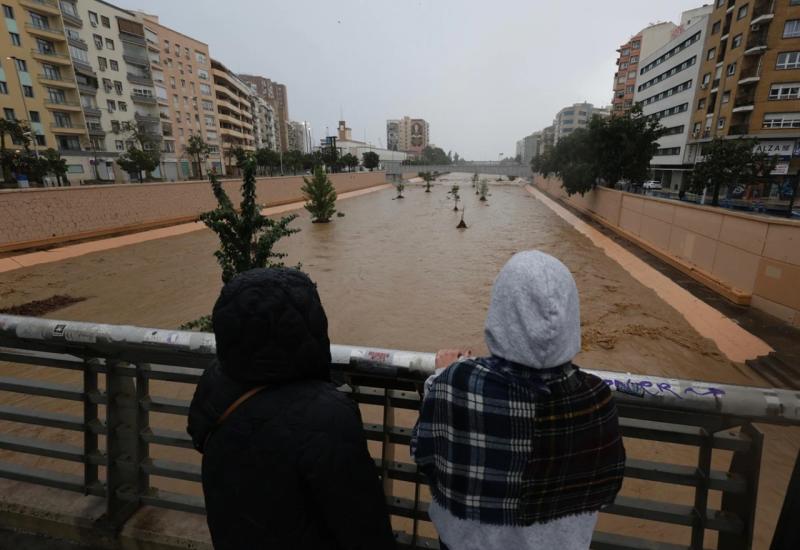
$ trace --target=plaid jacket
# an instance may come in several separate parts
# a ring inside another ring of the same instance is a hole
[[[522,526],[548,522],[569,515],[596,511],[613,501],[622,484],[625,452],[619,431],[616,407],[608,387],[603,381],[572,366],[540,371],[491,357],[463,360],[450,366],[432,381],[423,401],[418,422],[414,429],[411,451],[417,463],[429,479],[433,498],[456,517],[488,524]]]

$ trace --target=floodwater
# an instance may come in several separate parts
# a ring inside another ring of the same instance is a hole
[[[403,199],[395,199],[395,190],[386,190],[339,202],[338,209],[346,215],[328,224],[313,224],[304,210],[293,225],[303,231],[282,241],[278,248],[287,253],[286,265],[298,264],[316,281],[330,321],[332,343],[427,351],[456,346],[484,352],[482,333],[492,282],[502,265],[517,251],[536,248],[560,258],[574,274],[581,297],[583,349],[576,363],[591,368],[741,384],[758,384],[748,373],[726,359],[711,341],[700,336],[683,317],[519,185],[506,182],[492,184],[488,202],[480,203],[466,174],[453,174],[438,182],[430,194],[418,186],[407,186]],[[63,294],[87,299],[49,315],[54,318],[172,328],[209,312],[222,284],[215,258],[216,236],[205,230],[0,274],[0,308]],[[760,498],[758,547],[766,547],[778,513],[798,444],[796,431],[769,429]],[[628,533],[647,533],[671,539],[685,540],[685,532],[637,520],[613,521],[602,527]],[[630,447],[640,459],[693,462],[689,452],[676,453],[673,446],[636,445]],[[0,392],[0,403],[29,407],[49,406],[43,400]],[[163,396],[190,399],[193,388],[165,384],[159,387]],[[626,481],[626,494],[647,498],[654,485]],[[35,368],[38,377],[57,383],[75,374]],[[451,184],[460,183],[461,211],[455,212],[448,191]],[[30,376],[31,368],[0,365],[6,376]],[[165,451],[163,455],[173,459],[197,460],[191,452]],[[161,414],[162,423],[181,430],[180,419]],[[680,494],[681,501],[690,505],[693,497],[689,491]],[[17,431],[17,427],[0,421],[0,430]],[[463,214],[468,230],[455,229]],[[42,430],[42,434],[63,439],[52,430]]]

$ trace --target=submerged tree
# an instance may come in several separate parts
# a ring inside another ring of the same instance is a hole
[[[473,174],[472,181],[472,187],[475,188],[477,187],[479,180],[479,175],[477,172]]]
[[[398,193],[397,197],[394,198],[398,199],[402,199],[404,198],[403,194],[402,194],[405,188],[405,184],[401,181],[394,183]]]
[[[454,202],[454,211],[459,211],[458,205],[460,198],[459,192],[460,188],[457,184],[454,184],[448,194],[453,198]]]
[[[210,175],[211,188],[218,204],[214,210],[201,214],[200,220],[219,236],[220,247],[214,254],[222,270],[222,280],[225,284],[238,274],[251,269],[269,267],[284,267],[282,260],[286,254],[273,251],[274,245],[281,239],[300,230],[287,227],[298,216],[294,214],[274,220],[262,214],[263,207],[256,202],[255,161],[247,160],[242,165],[244,175],[241,189],[242,199],[238,211],[214,173]],[[211,319],[209,315],[181,326],[185,329],[211,330]]]
[[[480,196],[479,200],[483,202],[487,201],[487,196],[489,196],[489,185],[487,179],[482,179],[479,184],[478,189],[478,193]]]
[[[428,193],[431,191],[431,183],[434,179],[434,176],[429,172],[421,172],[417,175],[425,181],[425,192]]]
[[[313,223],[328,223],[333,215],[336,213],[335,205],[337,198],[337,194],[333,185],[321,166],[318,166],[315,170],[314,174],[312,178],[303,178],[305,184],[301,189],[306,200],[305,209],[311,213]]]

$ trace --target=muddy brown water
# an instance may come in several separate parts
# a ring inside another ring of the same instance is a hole
[[[402,200],[390,189],[339,202],[338,209],[346,215],[327,225],[313,224],[303,210],[293,225],[303,231],[281,242],[278,248],[287,253],[286,264],[300,263],[316,282],[330,321],[331,341],[335,343],[426,351],[447,347],[466,347],[483,353],[483,324],[493,280],[502,265],[517,251],[536,248],[560,258],[573,272],[581,295],[583,350],[576,363],[591,368],[741,384],[758,384],[750,375],[724,357],[713,342],[700,336],[678,313],[519,185],[494,184],[488,202],[480,203],[466,175],[453,174],[426,193],[418,186],[408,186]],[[205,230],[0,274],[0,309],[63,294],[87,299],[48,315],[54,318],[172,328],[209,312],[222,284],[213,254],[217,244],[215,235]],[[767,446],[762,475],[756,547],[767,548],[798,447],[798,431],[767,428]],[[600,528],[687,543],[687,530],[633,519],[604,518]],[[635,458],[692,463],[697,455],[690,449],[631,441],[628,447]],[[78,382],[77,374],[42,368],[1,364],[0,371],[4,376],[35,377],[53,382]],[[650,483],[626,481],[625,494],[652,499],[654,489],[688,505],[692,503],[691,491]],[[1,404],[64,410],[73,408],[53,401],[0,392]],[[63,441],[72,439],[69,434],[0,422],[0,429],[31,437],[31,432]],[[467,230],[456,230],[460,217],[446,193],[453,181],[459,183]],[[183,385],[153,385],[155,393],[189,400],[193,388]],[[192,452],[155,448],[155,454],[174,459],[197,461]],[[183,429],[183,419],[159,414],[153,421],[174,429]],[[161,486],[196,492],[196,487],[162,480]],[[719,454],[717,467],[726,468],[729,457]],[[1,458],[18,462],[21,458],[4,452]],[[398,450],[398,460],[408,460],[407,451]],[[412,416],[402,415],[398,421],[412,423]],[[366,418],[376,413],[365,408]],[[53,468],[49,461],[34,461]]]

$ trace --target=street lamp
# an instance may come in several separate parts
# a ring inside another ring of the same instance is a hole
[[[6,59],[12,61],[15,68],[24,108],[31,128],[30,134],[31,134],[35,158],[39,158],[38,151],[38,145],[35,134],[33,130],[30,112],[28,109],[26,98],[19,71],[19,59],[14,56],[7,56]]]

